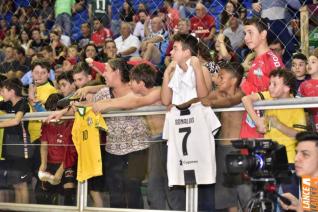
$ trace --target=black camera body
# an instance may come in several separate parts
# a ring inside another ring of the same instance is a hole
[[[251,180],[270,179],[282,180],[288,178],[290,174],[288,163],[286,150],[285,146],[279,144],[269,139],[243,139],[231,141],[233,146],[238,149],[247,149],[249,154],[245,155],[241,154],[239,150],[232,152],[226,156],[226,164],[228,173],[233,174],[237,174],[247,172],[249,177],[251,177]]]

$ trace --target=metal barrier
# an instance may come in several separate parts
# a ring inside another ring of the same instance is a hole
[[[318,97],[304,97],[300,98],[292,98],[288,99],[274,100],[260,101],[255,103],[255,109],[261,110],[272,109],[279,109],[302,108],[313,108],[318,107]],[[165,114],[167,110],[165,106],[149,106],[145,107],[141,107],[137,109],[131,110],[122,110],[110,111],[106,113],[103,113],[103,117],[108,117],[131,116],[135,116],[156,115]],[[32,113],[26,113],[23,120],[44,120],[53,112],[34,112]],[[241,103],[237,105],[229,108],[218,108],[212,109],[216,112],[242,111],[245,110]],[[5,114],[0,116],[0,121],[3,120],[14,117],[14,114]],[[64,116],[60,119],[73,119],[75,116]]]
[[[0,209],[26,211],[87,211],[131,211],[131,209],[112,209],[87,207],[87,183],[78,183],[78,199],[76,207],[54,206],[39,205],[25,204],[0,203]],[[318,107],[318,97],[311,98],[307,97],[305,98],[280,100],[261,102],[257,103],[256,109],[267,109],[302,108],[311,108]],[[26,19],[30,19],[34,12],[42,7],[42,5],[29,5],[21,5],[14,7],[13,4],[18,4],[14,1],[2,1],[0,4],[2,15],[6,12],[8,17],[15,12],[18,16],[22,16]],[[103,114],[104,117],[127,116],[156,115],[166,113],[166,108],[161,106],[153,106],[149,107],[146,107],[135,110],[123,111],[114,111]],[[301,9],[300,25],[301,31],[301,35],[300,37],[302,50],[307,56],[309,51],[309,39],[308,34],[310,33],[309,22],[310,19],[316,17],[307,11],[307,5]],[[220,19],[219,17],[224,8],[224,1],[213,0],[211,1],[203,1],[206,5],[208,12],[216,18],[216,22],[220,24]],[[86,19],[89,15],[85,8],[83,10],[79,9],[73,15],[73,19],[78,22],[72,26],[76,28],[76,32],[80,31],[79,26],[87,21],[92,21],[92,17]],[[149,0],[145,1],[133,0],[133,6],[136,10],[138,4],[144,2],[148,3],[151,15],[154,11],[158,11],[162,4],[162,0]],[[26,113],[24,120],[43,120],[51,113],[49,112]],[[241,104],[230,108],[215,109],[214,112],[241,111],[245,110],[244,109]],[[124,1],[124,0],[114,0],[112,6],[113,14],[116,12],[117,16]],[[192,15],[195,13],[194,6],[197,1],[188,1],[193,5],[182,5],[187,7],[186,12]],[[247,1],[243,0],[243,5],[247,10],[247,15],[251,15],[251,1]],[[113,24],[113,32],[119,33],[119,19],[117,24]],[[13,117],[14,115],[5,114],[7,115],[0,116],[0,121]],[[73,116],[66,116],[62,119],[73,119]],[[48,17],[43,17],[45,21],[52,22]],[[21,29],[29,27],[20,26]],[[299,32],[299,29],[293,33],[295,34]],[[79,36],[76,33],[72,36]],[[288,28],[288,22],[285,27]],[[218,29],[223,26],[217,26]],[[16,11],[17,7],[20,11]],[[316,0],[313,2],[317,4]],[[52,3],[54,1],[47,1]]]
[[[87,182],[82,183],[78,183],[77,192],[77,206],[72,207],[68,206],[45,205],[31,204],[0,203],[0,209],[4,210],[23,211],[91,211],[113,211],[120,212],[137,211],[141,211],[134,209],[124,209],[104,208],[100,208],[88,207],[87,202]],[[306,97],[304,98],[295,98],[279,100],[267,101],[260,101],[255,103],[255,109],[277,109],[300,108],[313,108],[318,107],[318,97]],[[162,106],[148,106],[150,107],[145,107],[134,110],[120,111],[112,111],[108,113],[103,114],[104,117],[125,116],[140,116],[162,114],[166,114],[166,108]],[[24,120],[34,120],[45,119],[51,112],[38,112],[36,113],[28,113],[25,115]],[[187,208],[189,208],[189,211],[193,211],[193,209],[196,204],[197,198],[193,192],[193,189],[190,193],[190,190],[194,188],[188,188],[187,191],[189,202],[187,202]],[[244,111],[244,108],[241,104],[230,108],[224,108],[214,109],[215,112],[243,111]],[[6,114],[1,116],[0,117],[0,121],[14,116]],[[62,119],[70,119],[75,118],[72,116],[67,116]],[[161,211],[159,210],[149,210],[145,209],[144,211]]]

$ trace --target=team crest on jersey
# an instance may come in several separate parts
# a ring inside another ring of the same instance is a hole
[[[263,76],[263,72],[262,72],[261,68],[258,68],[253,71],[254,75],[256,75],[258,77],[262,77]]]
[[[86,108],[84,107],[77,107],[77,110],[80,115],[80,116],[84,116],[86,112]]]
[[[87,121],[88,126],[91,126],[93,123],[93,121],[91,117],[89,117],[88,116]]]

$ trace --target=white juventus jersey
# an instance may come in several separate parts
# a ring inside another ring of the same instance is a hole
[[[195,103],[190,108],[181,111],[174,107],[166,115],[163,133],[163,138],[168,140],[167,144],[168,148],[167,168],[168,176],[169,186],[177,185],[196,184],[211,184],[215,183],[216,174],[215,145],[214,136],[220,127],[221,125],[217,117],[210,107],[205,107],[200,103]]]

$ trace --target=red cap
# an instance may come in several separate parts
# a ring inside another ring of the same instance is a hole
[[[105,63],[97,62],[98,61],[93,61],[91,65],[91,68],[98,72],[98,73],[102,74],[106,71],[106,67]]]

